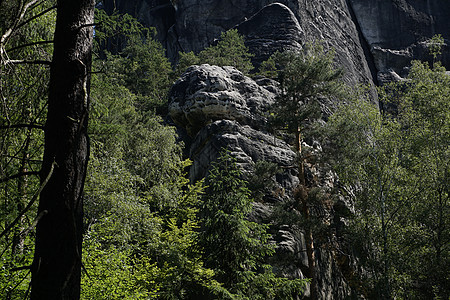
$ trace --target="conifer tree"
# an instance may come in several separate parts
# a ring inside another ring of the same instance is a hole
[[[252,209],[250,193],[241,177],[241,173],[236,165],[236,161],[226,152],[222,152],[217,161],[213,164],[206,183],[207,187],[205,196],[201,207],[202,225],[201,239],[206,253],[206,264],[216,270],[221,282],[225,282],[225,286],[230,287],[243,280],[243,272],[252,271],[263,262],[264,257],[273,253],[273,248],[268,242],[267,226],[246,220]]]
[[[206,64],[221,66],[232,66],[244,73],[247,74],[254,68],[250,60],[253,54],[249,53],[249,50],[245,43],[244,37],[238,33],[237,29],[232,29],[221,33],[221,37],[217,44],[208,47],[196,55],[192,52],[184,53],[180,52],[180,58],[175,73],[178,77],[183,72],[191,65]]]
[[[279,77],[282,92],[273,106],[272,122],[274,126],[282,129],[295,136],[294,145],[298,158],[299,185],[295,194],[296,205],[298,210],[302,212],[303,216],[308,223],[311,218],[309,199],[309,192],[314,183],[306,181],[304,159],[302,152],[302,131],[307,124],[319,118],[321,114],[320,99],[326,97],[339,95],[341,86],[338,80],[341,76],[342,70],[333,68],[333,52],[325,53],[321,45],[308,45],[300,52],[289,51],[275,54],[274,59],[279,69]],[[316,264],[313,235],[311,229],[307,224],[305,230],[306,249],[309,267],[309,276],[311,280],[311,299],[317,299]]]
[[[273,273],[272,267],[264,261],[274,253],[274,246],[269,241],[270,236],[267,232],[269,226],[261,224],[247,220],[253,206],[249,191],[234,158],[223,149],[217,160],[213,163],[206,183],[207,185],[204,198],[200,208],[201,226],[200,243],[203,247],[205,255],[205,265],[215,271],[217,280],[226,288],[235,295],[236,299],[259,299],[263,300],[274,299],[291,299],[300,295],[304,288],[305,280],[278,277]]]

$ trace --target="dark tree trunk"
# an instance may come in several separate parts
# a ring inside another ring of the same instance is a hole
[[[43,164],[41,172],[41,183],[52,172],[51,176],[41,193],[38,211],[39,216],[43,215],[37,225],[35,254],[32,269],[32,280],[31,299],[79,299],[80,295],[82,224],[82,196],[89,149],[87,131],[91,57],[94,10],[94,0],[57,0],[57,17],[54,41],[54,53],[51,68],[47,121],[45,129],[45,146]]]

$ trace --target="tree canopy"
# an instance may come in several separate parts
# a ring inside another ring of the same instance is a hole
[[[449,192],[448,187],[450,117],[449,112],[449,88],[450,78],[439,63],[430,69],[427,63],[414,61],[408,78],[404,81],[390,84],[380,88],[380,100],[396,108],[389,112],[380,112],[377,106],[357,97],[348,99],[331,118],[324,130],[328,149],[339,149],[331,152],[327,161],[332,164],[342,182],[353,192],[356,211],[349,234],[353,245],[362,245],[356,249],[367,269],[373,272],[365,278],[373,297],[384,298],[414,298],[425,299],[448,297],[448,276],[444,275],[449,264],[448,241]]]

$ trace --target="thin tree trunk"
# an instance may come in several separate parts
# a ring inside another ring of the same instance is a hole
[[[82,226],[82,196],[89,149],[87,133],[88,112],[89,78],[90,73],[94,8],[94,0],[57,0],[57,17],[54,41],[54,54],[51,66],[47,123],[45,129],[45,144],[43,164],[41,172],[41,182],[48,176],[53,162],[57,164],[53,174],[41,193],[38,211],[38,215],[45,214],[37,224],[35,253],[32,269],[32,280],[31,299],[79,299],[80,295]]]
[[[16,253],[23,253],[24,243],[24,237],[21,233],[23,229],[24,216],[22,216],[15,231],[13,239],[12,248],[12,253],[13,257]],[[26,200],[26,189],[28,180],[27,175],[24,175],[18,179],[18,184],[17,195],[18,193],[17,202],[17,211],[20,212],[24,209],[24,204]],[[26,167],[26,164],[29,157],[29,149],[32,131],[28,128],[26,140],[23,151],[19,173],[27,174],[28,171]]]
[[[311,221],[310,211],[308,205],[308,187],[306,186],[305,171],[304,161],[301,155],[302,148],[301,145],[301,132],[299,127],[296,132],[296,149],[298,153],[299,157],[299,164],[298,168],[300,185],[298,192],[296,196],[299,208],[301,211],[305,219],[307,224],[305,227],[305,239],[307,256],[308,260],[309,270],[309,277],[311,277],[310,292],[310,299],[314,300],[318,298],[318,291],[316,275],[316,267],[314,247],[314,241],[312,231],[310,227],[310,219]]]

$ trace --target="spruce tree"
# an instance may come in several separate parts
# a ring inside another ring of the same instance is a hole
[[[218,281],[239,299],[290,299],[299,295],[304,290],[305,280],[278,277],[272,272],[272,267],[265,262],[268,256],[274,254],[274,245],[269,242],[270,236],[267,232],[269,226],[248,220],[248,216],[252,209],[252,201],[249,190],[236,163],[236,159],[223,150],[216,161],[212,164],[210,172],[206,182],[207,186],[205,196],[200,209],[201,225],[200,243],[203,247],[205,255],[205,266],[214,270]]]

